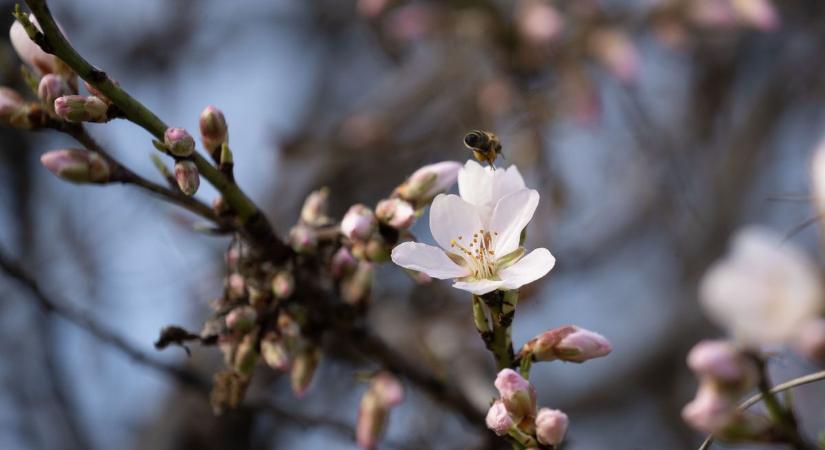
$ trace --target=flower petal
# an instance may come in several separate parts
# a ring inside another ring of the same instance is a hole
[[[432,277],[442,279],[466,277],[470,272],[465,268],[461,267],[448,258],[444,251],[436,247],[425,244],[410,242],[405,242],[393,248],[391,255],[392,261],[396,264],[405,268],[418,271],[423,272]]]
[[[430,227],[432,235],[438,244],[448,252],[451,248],[450,243],[452,239],[464,238],[465,246],[468,239],[482,228],[480,219],[476,208],[458,196],[451,194],[447,195],[441,194],[434,199],[430,211]]]
[[[497,280],[490,280],[482,279],[482,280],[463,282],[454,282],[453,287],[470,292],[476,295],[482,295],[494,291],[503,285],[503,281]]]
[[[493,210],[488,227],[490,231],[497,232],[494,245],[495,254],[502,256],[510,253],[518,248],[521,233],[531,219],[537,207],[539,200],[539,193],[534,190],[524,189],[501,198]]]
[[[494,175],[492,201],[495,202],[508,195],[526,188],[525,183],[518,169],[514,164],[505,169],[495,170]]]
[[[554,256],[545,248],[537,248],[512,265],[500,270],[499,276],[503,282],[503,287],[510,289],[516,289],[524,285],[532,282],[546,275],[554,266],[556,261]]]
[[[484,167],[476,161],[468,160],[458,174],[458,181],[459,195],[466,201],[474,205],[480,206],[484,206],[492,202],[493,186],[493,180],[489,169]]]

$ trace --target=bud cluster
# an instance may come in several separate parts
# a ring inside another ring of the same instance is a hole
[[[404,398],[404,389],[400,382],[391,374],[387,372],[380,372],[371,378],[370,384],[360,403],[356,428],[356,439],[359,446],[365,450],[375,449],[385,430],[391,409],[401,403]]]
[[[487,427],[500,436],[508,435],[519,442],[522,447],[537,447],[539,443],[543,445],[556,446],[563,441],[568,425],[567,415],[561,411],[547,408],[537,409],[535,388],[517,372],[508,368],[500,371],[497,376],[495,384],[500,396],[491,406],[486,417]]]

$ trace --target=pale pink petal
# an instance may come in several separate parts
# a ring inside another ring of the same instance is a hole
[[[503,282],[499,280],[477,280],[479,281],[459,282],[453,283],[453,287],[470,292],[476,295],[482,295],[493,291],[502,286]]]
[[[512,165],[507,168],[494,171],[493,196],[493,200],[494,202],[508,195],[526,188],[525,183],[518,169],[515,165]]]
[[[552,254],[546,248],[537,248],[512,265],[499,271],[499,275],[503,283],[503,287],[507,289],[516,289],[524,285],[532,282],[546,275],[554,266],[556,261]]]
[[[493,185],[490,169],[484,167],[476,161],[468,160],[458,174],[458,186],[460,197],[472,204],[479,206],[483,206],[488,203],[492,202]]]
[[[521,233],[531,219],[537,207],[539,200],[538,191],[525,189],[506,196],[499,200],[494,209],[488,227],[490,232],[499,233],[494,236],[494,248],[496,256],[501,257],[510,253],[518,248]]]
[[[454,240],[466,242],[472,238],[473,233],[477,233],[482,227],[476,208],[458,196],[451,194],[447,195],[441,194],[434,199],[430,211],[430,227],[432,235],[438,244],[447,251],[451,251],[451,241]]]
[[[394,263],[405,268],[425,273],[432,277],[441,279],[458,278],[469,275],[469,270],[458,265],[448,258],[444,251],[436,247],[425,244],[410,242],[405,242],[395,247],[392,251],[391,258]]]

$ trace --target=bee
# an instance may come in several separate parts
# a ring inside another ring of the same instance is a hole
[[[480,130],[472,130],[464,136],[463,140],[466,147],[471,150],[475,159],[480,162],[487,162],[495,170],[494,162],[502,152],[502,146],[500,140],[494,133]]]

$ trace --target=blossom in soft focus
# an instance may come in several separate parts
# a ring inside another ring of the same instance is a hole
[[[704,309],[711,319],[730,333],[734,339],[747,346],[789,343],[805,323],[819,316],[823,309],[823,294],[817,272],[813,264],[804,253],[787,242],[783,242],[782,237],[769,230],[758,228],[748,228],[736,233],[729,253],[711,266],[702,279],[700,287],[700,299]]]
[[[631,40],[629,35],[622,31],[617,29],[606,28],[598,31],[594,32],[590,39],[590,50],[598,61],[611,73],[623,83],[628,84],[634,82],[638,76],[639,66],[639,56],[635,46]]]
[[[825,319],[819,319],[808,322],[801,328],[793,343],[793,347],[796,352],[802,356],[810,360],[821,363],[825,363]]]
[[[549,272],[555,264],[555,259],[546,248],[538,248],[524,256],[524,250],[520,245],[521,233],[531,219],[539,201],[538,191],[523,188],[523,181],[515,168],[493,172],[484,169],[476,163],[470,161],[458,175],[461,196],[441,194],[434,199],[430,212],[430,227],[433,237],[441,248],[421,243],[404,242],[392,250],[392,261],[407,269],[423,272],[432,277],[442,279],[455,278],[454,287],[480,295],[499,289],[507,290],[516,289],[540,278]]]
[[[103,157],[96,153],[87,150],[79,149],[61,149],[47,152],[41,156],[41,162],[50,172],[63,179],[71,182],[80,183],[105,183],[109,181],[112,170],[109,164]]]
[[[695,345],[688,354],[687,361],[689,368],[701,377],[707,377],[724,383],[740,385],[748,384],[757,378],[757,369],[752,361],[746,359],[742,353],[732,342],[725,340],[704,340]]]
[[[553,43],[557,38],[561,36],[563,29],[563,20],[559,13],[549,2],[540,0],[522,0],[517,4],[514,20],[517,30],[522,38],[528,43],[532,45],[543,46]]]
[[[569,422],[567,415],[563,411],[546,408],[541,408],[538,412],[535,423],[536,425],[536,436],[539,442],[545,445],[550,445],[555,446],[560,444],[563,440],[567,430]]]
[[[347,212],[344,216],[340,225],[341,233],[349,239],[355,241],[364,241],[370,238],[377,228],[377,220],[373,211],[363,204],[354,204]]]
[[[515,422],[527,417],[534,417],[536,409],[536,395],[535,388],[517,372],[508,368],[500,371],[497,376],[494,384],[500,395],[501,401]]]
[[[453,161],[446,161],[424,166],[415,171],[396,191],[402,198],[414,204],[427,203],[437,195],[447,191],[455,184],[461,165],[460,163]]]
[[[37,69],[42,75],[57,72],[59,61],[55,56],[45,52],[31,39],[23,26],[20,22],[15,21],[10,28],[10,39],[11,43],[21,60],[31,67]],[[29,20],[39,29],[41,29],[34,15],[30,13]]]
[[[513,421],[509,413],[501,400],[496,400],[490,407],[486,416],[486,426],[498,436],[503,436],[507,434],[511,426],[513,426]]]
[[[811,172],[812,194],[814,203],[820,213],[825,213],[825,137],[821,137],[819,142],[813,154],[811,165]]]
[[[322,226],[332,224],[331,218],[327,215],[328,211],[329,197],[329,188],[323,187],[308,195],[303,204],[300,215],[301,221],[306,224],[314,226]]]
[[[543,333],[533,338],[524,345],[521,351],[522,357],[529,357],[534,361],[546,361],[561,360],[580,363],[590,359],[606,356],[612,351],[612,345],[605,337],[598,333],[572,325],[567,325]]]
[[[770,0],[730,0],[731,5],[735,13],[740,20],[758,30],[763,31],[772,31],[776,29],[780,26],[780,18],[774,6]]]
[[[28,117],[29,107],[21,95],[13,89],[4,86],[0,86],[0,124],[16,128],[27,129],[32,126]]]

